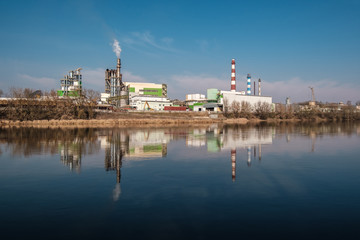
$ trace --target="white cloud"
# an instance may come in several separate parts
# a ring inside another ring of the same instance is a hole
[[[286,97],[290,97],[292,102],[299,102],[311,100],[311,93],[310,86],[314,88],[315,97],[317,101],[330,102],[336,102],[345,101],[349,100],[354,102],[360,99],[359,92],[359,86],[357,85],[346,84],[329,80],[323,80],[315,82],[307,82],[299,78],[295,78],[285,81],[268,82],[264,81],[262,83],[262,95],[273,96],[273,102],[285,102]]]
[[[21,87],[29,87],[35,89],[47,89],[54,88],[55,85],[56,87],[58,82],[59,84],[59,80],[53,78],[45,77],[37,77],[31,76],[27,74],[18,74],[19,82],[23,82],[23,86]]]
[[[140,76],[136,75],[135,76],[132,72],[126,71],[125,71],[121,74],[123,74],[123,81],[126,82],[146,82],[148,81],[144,78]]]
[[[209,88],[226,89],[230,81],[216,77],[208,75],[197,75],[187,74],[185,75],[173,75],[168,78],[167,82],[168,86],[168,95],[170,98],[185,99],[185,94],[198,93],[206,94],[207,89]]]
[[[164,37],[159,40],[156,39],[150,32],[151,31],[145,31],[143,32],[134,32],[129,35],[131,36],[127,36],[122,39],[122,42],[128,46],[128,47],[139,50],[150,49],[155,49],[162,50],[168,52],[180,52],[171,46],[174,41],[174,39],[169,37]]]
[[[90,68],[83,68],[82,72],[83,78],[83,87],[87,89],[92,89],[101,92],[103,92],[105,87],[105,69],[101,68],[92,69]]]

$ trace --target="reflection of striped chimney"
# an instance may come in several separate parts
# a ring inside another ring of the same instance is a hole
[[[258,147],[259,149],[259,160],[263,159],[262,158],[262,147],[260,143]]]
[[[261,96],[261,80],[259,77],[258,84],[258,95]]]
[[[251,95],[251,76],[249,73],[247,76],[247,95]]]
[[[247,164],[250,168],[251,164],[251,148],[249,145],[247,148],[247,156],[248,154]]]
[[[235,59],[232,59],[231,66],[232,64],[231,71],[231,92],[236,92],[236,84],[235,69]]]
[[[235,181],[236,173],[236,149],[232,149],[231,151],[231,155],[232,169],[232,181]]]

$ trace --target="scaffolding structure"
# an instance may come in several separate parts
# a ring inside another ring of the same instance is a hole
[[[69,74],[64,76],[64,78],[60,80],[61,88],[62,89],[57,91],[58,96],[64,97],[62,96],[73,97],[78,97],[82,96],[82,76],[81,72],[82,68],[77,68],[76,70],[70,71],[69,70]]]

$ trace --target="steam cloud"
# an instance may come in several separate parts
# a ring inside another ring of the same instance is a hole
[[[118,58],[120,58],[121,49],[119,43],[116,39],[114,39],[113,46],[113,50],[117,57]]]

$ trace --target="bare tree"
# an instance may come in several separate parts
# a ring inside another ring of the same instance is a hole
[[[25,88],[23,91],[22,97],[27,98],[31,98],[32,96],[32,92],[33,94],[34,90],[29,88]]]
[[[255,112],[256,116],[260,118],[260,119],[264,119],[264,120],[268,118],[270,114],[271,110],[271,105],[265,102],[259,102],[255,104]]]
[[[229,103],[227,98],[224,98],[223,101],[223,108],[224,116],[227,117],[229,116]]]
[[[239,102],[234,100],[231,104],[231,110],[235,118],[237,118],[241,115],[240,114],[241,107]]]
[[[242,101],[241,104],[241,116],[246,118],[250,118],[252,114],[251,115],[252,111],[252,108],[250,103],[245,101]]]
[[[100,94],[99,92],[92,89],[84,89],[83,92],[83,96],[84,94],[85,98],[89,100],[90,102],[95,103],[99,100],[100,100]]]
[[[3,93],[3,92],[0,88],[0,97],[2,97]]]
[[[11,87],[9,90],[9,94],[11,98],[22,98],[23,96],[23,89],[21,88]]]

